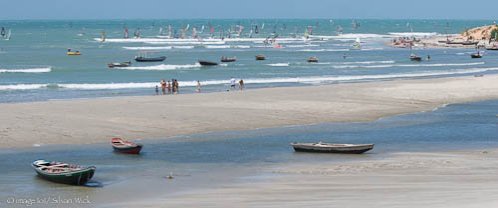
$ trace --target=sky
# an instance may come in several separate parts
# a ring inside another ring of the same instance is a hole
[[[254,19],[259,18],[343,18],[368,19],[372,18],[409,19],[497,19],[498,0],[479,0],[477,4],[469,4],[461,0],[357,0],[0,0],[0,19],[7,20],[40,19],[185,19],[240,18]]]

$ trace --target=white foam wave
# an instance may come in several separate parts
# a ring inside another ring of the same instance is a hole
[[[124,49],[129,50],[169,50],[173,48],[172,46],[164,46],[162,47],[123,47]]]
[[[469,66],[482,65],[486,63],[484,62],[477,62],[473,63],[465,63],[445,64],[400,64],[396,65],[392,64],[378,65],[339,65],[333,66],[331,67],[337,69],[354,68],[383,68],[402,67],[436,67],[455,66]]]
[[[348,49],[300,49],[302,50],[298,50],[296,51],[303,52],[345,52],[350,50]]]
[[[116,69],[137,70],[149,70],[153,71],[155,70],[159,71],[164,70],[172,70],[185,69],[200,68],[201,66],[200,64],[196,63],[197,64],[178,65],[170,65],[164,64],[149,66],[145,66],[127,67],[116,67]]]
[[[51,67],[46,67],[42,68],[35,68],[17,69],[0,69],[0,73],[46,73],[51,72]]]
[[[206,45],[205,48],[212,49],[223,49],[230,48],[230,45]]]
[[[290,65],[290,63],[275,63],[273,64],[267,64],[268,66],[279,67],[286,67]]]
[[[319,47],[319,45],[311,44],[306,44],[304,45],[286,45],[286,47],[291,48],[300,48],[315,47]]]
[[[292,77],[270,78],[264,78],[244,79],[244,82],[248,84],[259,84],[282,83],[323,83],[341,81],[379,80],[389,79],[404,78],[431,77],[436,76],[457,75],[479,73],[494,71],[498,71],[498,67],[491,68],[480,68],[458,69],[451,70],[431,71],[407,73],[382,74],[376,75],[361,75],[339,76],[327,76],[305,77]],[[114,83],[92,84],[28,84],[6,85],[0,85],[0,90],[28,90],[48,88],[62,88],[80,90],[103,90],[143,88],[152,88],[160,84],[157,82],[147,82],[143,83]],[[203,85],[224,85],[229,83],[229,80],[208,80],[200,82]],[[180,87],[191,87],[196,86],[196,81],[180,81]]]

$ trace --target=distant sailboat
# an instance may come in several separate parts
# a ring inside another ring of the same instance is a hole
[[[106,40],[106,35],[105,31],[102,31],[101,34],[101,42],[105,42]]]
[[[129,38],[129,32],[127,27],[125,27],[124,30],[124,38],[127,39]]]

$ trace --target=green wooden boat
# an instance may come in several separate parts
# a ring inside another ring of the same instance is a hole
[[[59,162],[50,162],[43,160],[37,160],[32,163],[32,166],[39,176],[44,179],[53,182],[66,184],[73,185],[83,185],[87,183],[93,176],[96,169],[97,168],[93,166],[87,167]]]

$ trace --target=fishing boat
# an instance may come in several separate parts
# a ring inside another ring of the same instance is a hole
[[[122,67],[128,67],[132,65],[131,61],[127,61],[129,62],[120,62],[122,63],[117,62],[113,63],[109,63],[108,66],[109,68]]]
[[[235,57],[223,57],[225,56],[221,57],[221,62],[234,62],[238,59]]]
[[[50,162],[43,160],[37,160],[32,163],[33,170],[34,169],[40,177],[46,180],[58,183],[73,185],[84,185],[93,177],[96,167],[92,166],[87,167],[59,162]]]
[[[291,145],[297,153],[298,152],[306,152],[327,153],[331,153],[352,154],[361,154],[370,150],[374,148],[374,144],[334,144],[318,142],[319,143],[291,143]]]
[[[498,50],[498,44],[496,43],[495,43],[490,46],[485,49],[487,50]]]
[[[68,49],[67,51],[67,55],[70,56],[76,56],[81,55],[80,51],[72,51],[72,49]]]
[[[142,52],[137,56],[135,57],[135,61],[140,62],[160,62],[164,61],[167,57],[166,56],[150,57],[149,58],[149,54],[152,52]]]
[[[471,54],[471,58],[482,58],[482,53],[481,55],[478,51],[477,53]]]
[[[318,58],[316,57],[309,57],[307,60],[308,63],[317,63],[318,62]]]
[[[479,46],[477,46],[476,49],[476,53],[471,54],[471,58],[474,58],[472,59],[477,58],[482,58],[482,54],[480,53]]]
[[[419,55],[418,57],[417,55],[412,53],[410,56],[410,60],[413,61],[422,61],[422,59]]]
[[[148,57],[140,56],[136,56],[135,59],[135,61],[140,62],[161,62],[165,60],[166,58],[166,56],[154,57]]]
[[[200,60],[198,61],[201,66],[214,66],[218,65],[218,63],[209,61]]]
[[[256,60],[260,61],[265,60],[266,60],[266,57],[263,55],[256,55],[255,59],[256,57]]]
[[[126,154],[139,154],[143,146],[144,145],[134,143],[120,138],[112,138],[111,140],[111,144],[115,152]]]

